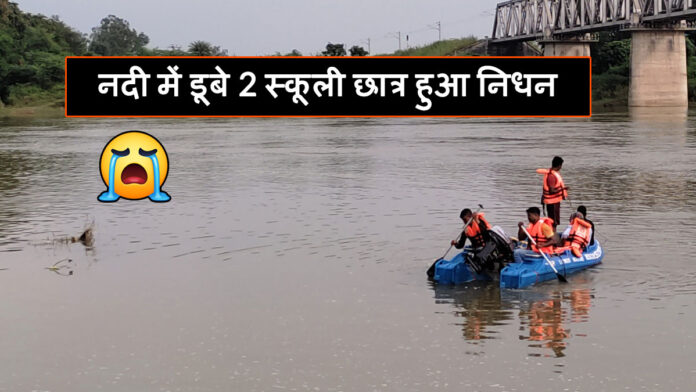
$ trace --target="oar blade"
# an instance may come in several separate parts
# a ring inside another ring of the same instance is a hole
[[[567,279],[562,275],[560,273],[556,273],[557,277],[559,281],[564,283],[568,283]]]
[[[427,271],[426,273],[429,278],[433,278],[434,277],[436,265],[439,260],[441,260],[441,258],[438,259],[437,258]]]

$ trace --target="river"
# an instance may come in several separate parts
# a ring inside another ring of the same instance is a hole
[[[0,296],[0,391],[460,391],[692,391],[696,378],[696,113],[640,116],[606,112],[587,119],[108,119],[0,120]],[[425,271],[458,234],[460,209],[482,203],[488,220],[513,234],[527,207],[538,205],[542,179],[534,170],[548,167],[554,154],[564,157],[563,175],[572,195],[560,210],[564,221],[574,208],[584,203],[606,253],[603,264],[570,277],[566,285],[553,280],[524,290],[502,290],[488,283],[442,288],[426,280]],[[97,196],[106,189],[98,173],[99,154],[112,136],[134,128],[157,136],[169,153],[169,175],[163,188],[173,199],[166,204],[141,200],[98,203]],[[93,224],[95,241],[87,244],[70,241]]]

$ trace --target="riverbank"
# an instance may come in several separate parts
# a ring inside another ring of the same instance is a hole
[[[41,118],[48,117],[62,117],[64,114],[64,84],[56,84],[46,89],[42,89],[37,86],[29,85],[13,85],[9,90],[8,104],[4,104],[0,101],[0,118],[15,117],[37,117]]]
[[[0,107],[0,118],[56,118],[64,116],[64,107],[61,105],[57,105],[53,103],[45,103],[41,104],[21,105],[17,106],[13,105]]]
[[[603,96],[597,97],[597,92],[593,90],[592,111],[594,112],[621,111],[628,111],[628,89],[626,88],[614,94],[607,96]]]
[[[57,118],[64,117],[64,106],[53,103],[45,103],[41,104],[35,104],[14,106],[6,106],[0,107],[0,118]],[[624,112],[628,110],[627,100],[624,96],[619,98],[605,98],[598,100],[593,100],[592,109],[592,113],[613,112]]]

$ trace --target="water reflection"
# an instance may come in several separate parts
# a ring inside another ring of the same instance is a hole
[[[459,288],[455,287],[434,285],[436,303],[451,303],[455,308],[454,314],[458,317],[463,317],[465,322],[457,324],[462,326],[464,339],[475,343],[480,340],[495,338],[498,331],[495,327],[508,324],[514,319],[513,311],[503,303],[500,289],[495,282],[490,284],[476,282]]]
[[[0,246],[5,245],[14,245],[16,238],[11,237],[12,229],[12,225],[20,222],[25,219],[22,206],[24,201],[21,194],[20,187],[22,179],[30,176],[31,172],[31,165],[25,154],[14,153],[0,150],[0,186],[0,196],[3,200],[4,208],[0,209],[0,222],[4,222],[0,226]],[[17,249],[15,246],[10,249]]]
[[[520,331],[527,332],[519,335],[519,340],[529,342],[528,347],[542,350],[536,350],[528,354],[529,356],[542,357],[565,357],[568,344],[568,340],[574,336],[585,336],[571,334],[571,324],[588,322],[593,295],[590,289],[586,287],[568,289],[561,289],[548,292],[516,292],[519,303],[519,313]],[[503,293],[506,297],[510,295]]]
[[[501,290],[497,284],[476,283],[459,288],[434,286],[436,302],[451,304],[455,309],[451,312],[458,317],[462,317],[464,321],[456,324],[462,327],[464,339],[473,344],[481,344],[484,340],[501,338],[506,326],[514,324],[514,320],[518,321],[520,326],[518,339],[534,350],[526,355],[533,357],[565,357],[568,346],[568,340],[576,336],[586,336],[582,334],[571,335],[571,324],[588,322],[592,304],[593,294],[590,288],[585,287],[582,276],[575,276],[574,281],[575,286],[579,283],[582,287],[568,288],[560,286],[550,291],[546,288],[527,290]]]
[[[632,121],[637,122],[653,123],[674,124],[683,124],[686,122],[688,115],[688,107],[630,107],[630,116]]]
[[[521,329],[526,329],[528,334],[519,336],[520,340],[525,340],[530,341],[529,347],[538,348],[546,347],[552,350],[554,357],[563,357],[566,344],[565,340],[570,336],[568,331],[563,327],[563,310],[560,297],[552,299],[531,302],[528,308],[525,307],[520,309],[520,319]],[[531,356],[549,356],[549,354],[533,353],[527,354]]]

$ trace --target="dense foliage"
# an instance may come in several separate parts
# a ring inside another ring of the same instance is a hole
[[[630,70],[630,58],[631,42],[629,37],[625,37],[616,32],[607,32],[598,34],[598,42],[592,45],[593,99],[596,100],[617,100],[621,102],[627,101]]]
[[[0,101],[4,104],[20,103],[23,98],[29,97],[56,96],[56,92],[61,93],[64,73],[64,57],[68,55],[83,55],[87,49],[87,38],[71,28],[54,16],[50,18],[40,15],[33,15],[21,12],[16,4],[4,0],[0,0]]]
[[[322,52],[322,56],[345,56],[347,53],[344,44],[334,44],[329,42],[326,46],[326,50]]]
[[[127,21],[111,14],[101,20],[100,24],[93,28],[89,37],[73,29],[60,20],[57,16],[49,17],[22,12],[16,3],[0,0],[0,106],[7,105],[53,104],[58,106],[63,104],[64,72],[64,56],[87,55],[139,55],[143,56],[190,55],[213,56],[226,55],[227,51],[204,41],[193,41],[187,51],[177,47],[166,49],[150,49],[145,47],[149,41],[147,35],[132,28]]]
[[[214,46],[206,41],[193,41],[189,46],[188,51],[190,55],[199,56],[227,56],[227,50],[222,49],[218,46]]]
[[[89,49],[97,55],[108,56],[142,55],[145,47],[149,42],[149,37],[143,33],[139,33],[134,29],[132,29],[127,21],[114,15],[109,15],[101,21],[100,25],[92,29],[92,33],[90,39]]]

